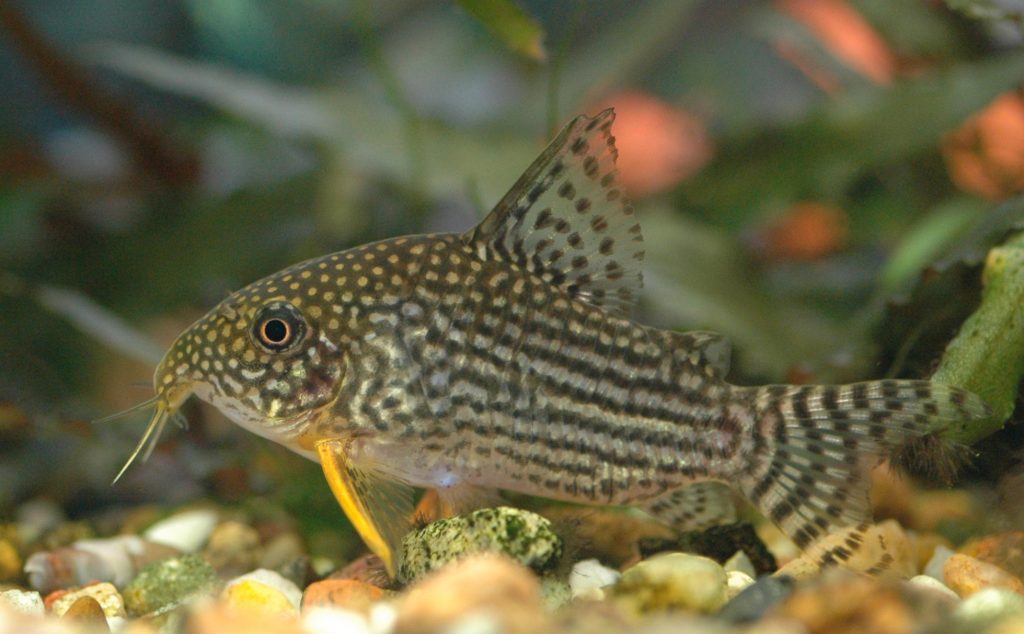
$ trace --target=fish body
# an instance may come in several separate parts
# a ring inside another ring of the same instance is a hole
[[[627,317],[642,285],[643,234],[634,213],[615,184],[611,110],[592,118],[579,117],[567,126],[480,225],[467,233],[412,236],[382,241],[300,263],[237,291],[182,333],[155,373],[157,413],[140,449],[186,397],[196,393],[243,427],[320,462],[334,494],[370,547],[395,571],[398,544],[413,514],[413,488],[433,489],[453,508],[499,489],[582,503],[638,506],[677,528],[690,528],[731,518],[730,489],[736,489],[803,547],[837,528],[858,524],[870,516],[867,469],[898,446],[950,423],[983,415],[986,406],[968,392],[927,382],[887,380],[840,386],[735,386],[726,381],[730,348],[721,336],[708,332],[682,333],[642,326]]]

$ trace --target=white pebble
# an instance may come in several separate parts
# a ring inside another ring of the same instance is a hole
[[[755,581],[751,576],[744,572],[737,570],[731,570],[726,572],[727,579],[726,592],[727,600],[732,598],[739,594],[743,590],[753,584]]]
[[[726,572],[735,571],[742,572],[752,578],[756,578],[757,574],[756,570],[748,555],[743,550],[739,550],[722,565]]]
[[[337,608],[316,607],[308,610],[303,615],[303,627],[310,634],[334,634],[338,632],[343,632],[347,634],[373,634],[370,624],[362,614],[354,611]]]
[[[0,601],[8,605],[18,612],[33,615],[44,615],[44,604],[40,593],[35,591],[25,591],[16,589],[7,590],[0,593]]]
[[[293,605],[296,609],[300,608],[302,593],[298,586],[275,571],[264,569],[258,569],[228,581],[225,587],[225,591],[229,588],[243,581],[249,580],[264,584],[281,592]]]
[[[198,551],[208,540],[211,533],[218,522],[218,515],[215,511],[204,509],[198,509],[178,513],[164,519],[150,526],[144,533],[144,537],[150,541],[158,543],[178,549],[186,553],[193,553]]]
[[[940,581],[944,581],[944,566],[947,559],[955,553],[950,549],[942,545],[937,545],[931,558],[925,566],[923,574]]]
[[[954,612],[957,616],[974,621],[985,622],[1009,614],[1024,614],[1024,596],[1006,588],[991,587],[982,589],[963,600],[956,608]]]
[[[912,577],[909,581],[909,583],[922,587],[934,590],[959,602],[960,597],[952,590],[942,582],[929,575],[922,574]]]
[[[369,619],[370,627],[373,634],[389,634],[394,631],[397,620],[397,612],[392,604],[385,602],[377,602],[371,606],[370,610]]]
[[[599,589],[616,583],[621,576],[621,572],[605,566],[595,559],[589,559],[578,562],[574,565],[568,579],[573,599],[592,589]]]

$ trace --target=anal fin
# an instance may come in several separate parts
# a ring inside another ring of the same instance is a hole
[[[414,508],[412,487],[389,476],[375,466],[372,461],[360,460],[351,438],[339,438],[318,441],[316,448],[324,474],[333,493],[349,520],[371,551],[382,559],[389,574],[394,577],[400,564],[402,539],[412,527]]]

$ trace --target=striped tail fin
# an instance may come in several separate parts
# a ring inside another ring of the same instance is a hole
[[[924,381],[906,380],[883,380],[839,386],[800,386],[778,385],[737,389],[742,398],[747,399],[755,420],[752,456],[736,480],[742,493],[804,550],[821,538],[840,529],[866,525],[871,519],[869,469],[914,441],[931,435],[938,436],[952,424],[988,415],[988,408],[979,397],[960,389]],[[845,559],[842,549],[832,555]]]

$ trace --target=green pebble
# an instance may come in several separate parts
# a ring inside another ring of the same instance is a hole
[[[216,592],[220,583],[213,567],[198,555],[186,555],[163,560],[146,566],[132,582],[122,592],[128,614],[135,616],[167,611],[196,596],[212,594]]]
[[[407,583],[466,555],[484,552],[496,552],[504,554],[539,573],[551,570],[556,566],[562,554],[562,541],[554,532],[548,519],[527,511],[505,507],[478,510],[465,516],[440,520],[406,536],[402,545],[403,556],[398,575],[400,581]]]

